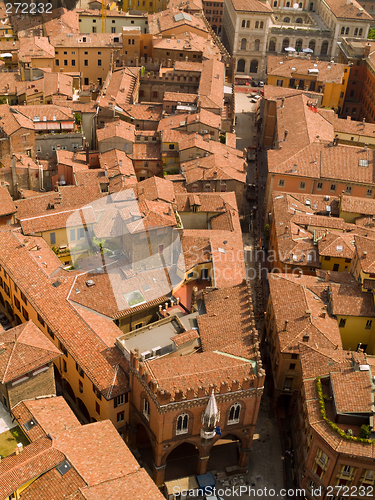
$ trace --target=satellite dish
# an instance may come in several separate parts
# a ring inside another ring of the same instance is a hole
[[[299,4],[297,3],[296,2],[293,6],[294,9],[298,9],[299,8]]]

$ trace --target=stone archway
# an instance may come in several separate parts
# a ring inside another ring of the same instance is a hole
[[[141,423],[138,423],[137,427],[130,432],[134,432],[134,438],[132,441],[136,447],[141,457],[142,465],[149,469],[151,471],[153,467],[154,457],[154,452],[150,438],[145,426]]]
[[[239,457],[240,453],[241,442],[241,438],[240,438],[234,434],[226,434],[221,437],[215,442],[211,448],[210,452],[210,456],[208,463],[207,470],[225,470],[226,467],[234,466],[238,464]]]
[[[63,392],[67,394],[75,405],[77,402],[74,391],[68,381],[64,379],[62,379],[63,388]]]
[[[192,475],[196,475],[198,470],[199,450],[194,444],[187,442],[183,442],[173,448],[166,458],[165,463],[166,463],[165,478],[166,480],[170,480],[181,477]]]
[[[90,423],[91,420],[89,412],[86,406],[83,401],[79,398],[77,398],[77,405],[79,410],[81,414],[87,422],[88,423]]]

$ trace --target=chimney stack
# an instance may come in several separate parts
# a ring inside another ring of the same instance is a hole
[[[287,327],[289,322],[288,320],[285,320],[284,330],[287,331]]]
[[[364,58],[370,57],[369,56],[371,49],[371,44],[369,43],[367,43],[364,49]]]

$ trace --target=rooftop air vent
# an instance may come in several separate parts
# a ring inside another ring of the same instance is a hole
[[[88,287],[90,287],[95,285],[95,282],[93,280],[90,280],[86,281],[87,288]]]

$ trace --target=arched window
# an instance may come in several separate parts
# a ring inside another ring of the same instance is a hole
[[[315,51],[315,40],[310,40],[309,44],[309,48],[314,51]]]
[[[276,40],[275,38],[271,38],[269,44],[269,52],[275,52],[276,46]]]
[[[182,434],[184,434],[188,432],[188,425],[189,417],[186,413],[182,413],[177,419],[176,429],[176,433],[177,435]]]
[[[285,17],[283,21],[283,22],[288,23],[290,23],[290,18],[289,17]]]
[[[303,20],[302,22],[302,18],[297,18],[296,21],[296,23],[301,24],[302,24]]]
[[[323,41],[321,48],[321,50],[320,54],[322,55],[326,55],[328,52],[328,41]]]
[[[309,5],[309,11],[313,11],[314,5],[312,1]]]
[[[347,27],[345,31],[345,35],[349,35],[349,27]]]
[[[299,3],[299,8],[302,8],[303,6],[302,2]]]
[[[241,59],[239,61],[238,59],[237,68],[237,72],[242,73],[246,72],[245,71],[245,60]]]
[[[260,49],[260,40],[258,39],[256,39],[254,43],[254,49],[255,51],[259,51]]]
[[[264,23],[262,20],[260,23],[260,29],[263,29],[264,25]]]
[[[246,24],[246,28],[250,28],[250,21],[247,21]]]
[[[241,48],[239,49],[243,50],[246,50],[247,41],[246,38],[243,38],[241,41]]]
[[[373,10],[373,4],[370,8],[371,13]]]
[[[252,62],[251,60],[250,69],[250,73],[257,73],[258,69],[258,62],[257,60],[253,60]]]
[[[355,28],[354,32],[354,36],[357,36],[358,34],[358,28]]]
[[[303,45],[302,39],[299,39],[296,41],[295,48],[297,52],[301,52],[302,48],[302,43]]]
[[[150,417],[150,406],[148,401],[145,397],[143,400],[143,414],[148,421]]]
[[[246,25],[246,21],[244,20],[242,20],[242,27],[244,28]]]
[[[286,3],[286,7],[289,8],[290,7],[290,3],[288,0]]]
[[[234,403],[231,407],[229,413],[228,424],[232,424],[239,423],[239,418],[241,407],[242,406],[238,403]]]
[[[361,27],[359,30],[359,36],[362,36],[363,32],[363,30]]]
[[[285,38],[282,43],[282,51],[285,51],[285,48],[289,47],[289,39],[287,38]]]
[[[345,32],[345,27],[342,27],[341,30],[341,34],[342,36]]]
[[[260,28],[259,27],[259,21],[256,21],[255,26],[256,29]]]

